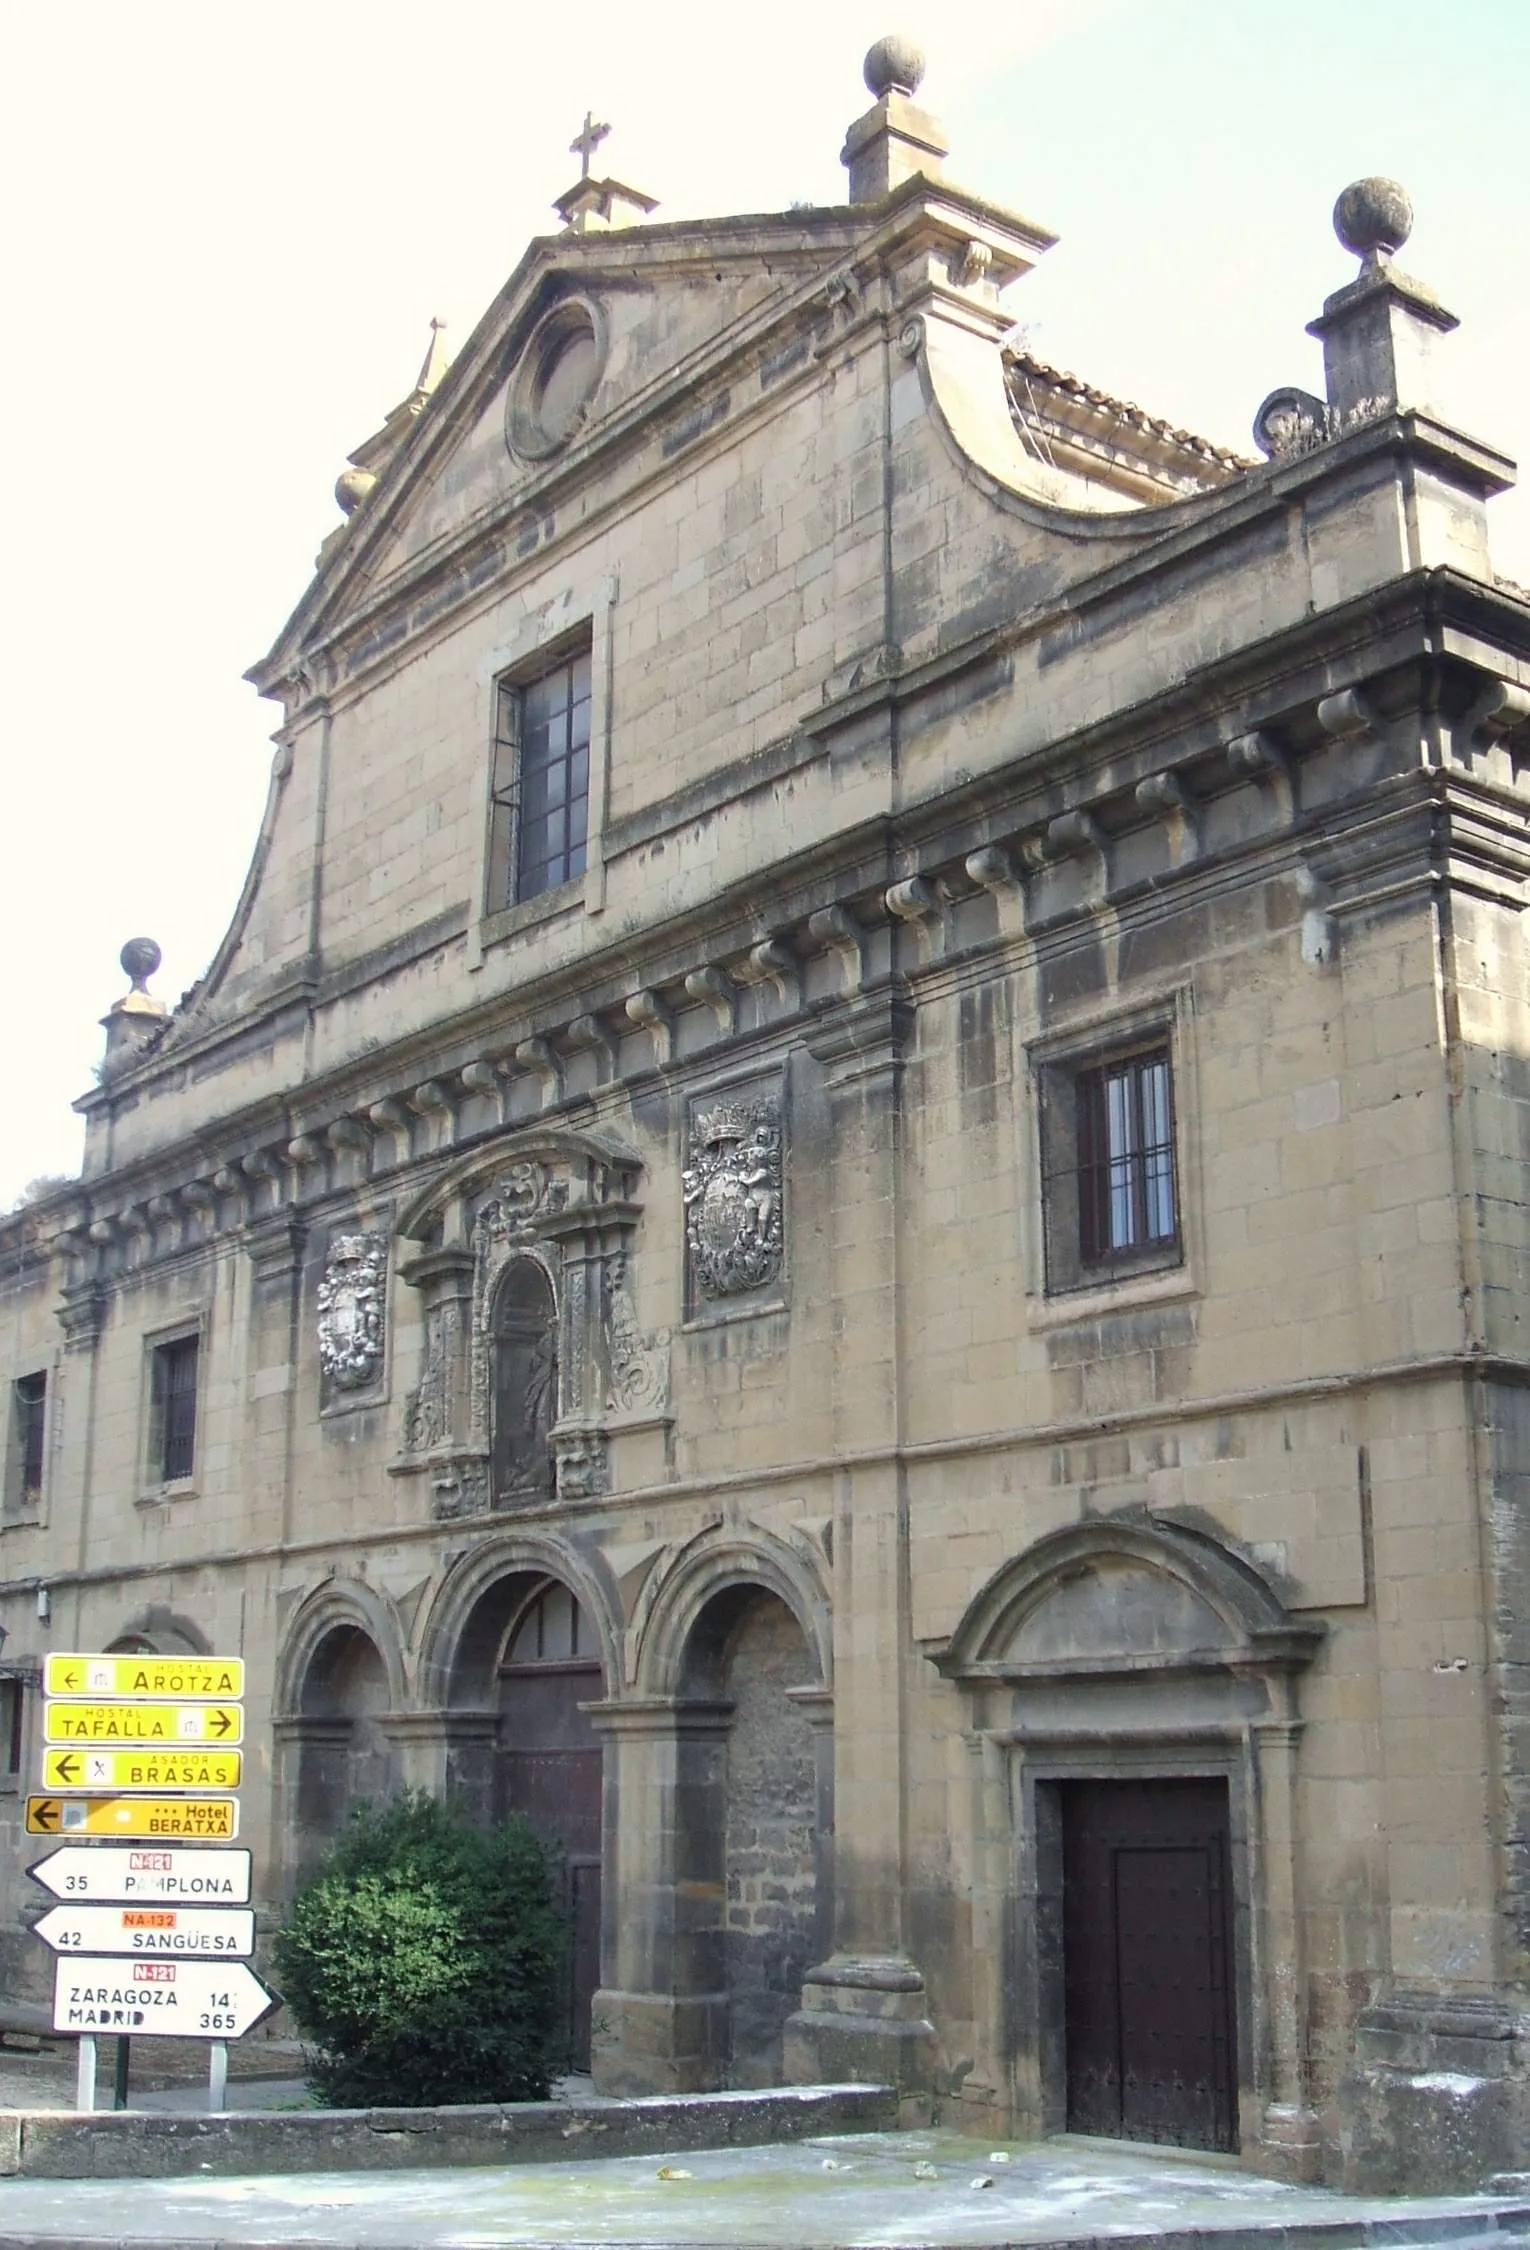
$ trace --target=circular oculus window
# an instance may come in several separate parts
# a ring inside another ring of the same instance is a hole
[[[513,453],[530,460],[546,459],[566,445],[577,433],[604,369],[606,354],[605,322],[598,307],[584,299],[570,299],[554,307],[533,332],[511,386],[507,408],[507,441]]]

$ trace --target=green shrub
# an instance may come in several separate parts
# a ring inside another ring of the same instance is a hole
[[[423,1793],[359,1808],[320,1872],[300,1893],[274,1943],[276,1978],[304,2036],[314,2042],[307,2075],[316,2095],[327,2106],[417,2105],[544,2098],[566,2037],[568,1932],[555,1901],[555,1863],[537,1833],[521,1818],[489,1831],[472,1828],[460,1812]]]

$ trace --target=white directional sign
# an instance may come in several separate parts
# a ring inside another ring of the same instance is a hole
[[[51,1907],[34,1926],[34,1933],[57,1953],[224,1958],[249,1957],[254,1951],[254,1913],[247,1908],[67,1904]]]
[[[194,1847],[63,1846],[32,1866],[28,1874],[56,1897],[74,1901],[153,1902],[197,1902],[230,1906],[247,1904],[251,1894],[251,1852],[246,1849],[213,1849]]]
[[[55,2031],[230,2040],[240,2037],[280,2005],[280,1997],[268,1989],[242,1962],[61,1956],[56,1962],[53,2023]]]

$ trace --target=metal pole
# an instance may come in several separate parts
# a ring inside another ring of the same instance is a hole
[[[209,2081],[208,2110],[215,2113],[226,2110],[227,2104],[228,2042],[214,2039],[209,2045]]]
[[[116,2041],[113,2093],[113,2108],[118,2111],[125,2110],[128,2106],[130,2050],[130,2038],[126,2035],[119,2035]]]
[[[80,2112],[92,2112],[95,2108],[97,2061],[97,2040],[94,2034],[83,2034],[77,2040],[76,2110]]]

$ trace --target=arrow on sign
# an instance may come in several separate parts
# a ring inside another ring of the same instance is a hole
[[[109,1957],[59,1957],[55,1972],[53,2029],[65,2031],[229,2040],[242,2036],[281,2004],[280,1998],[241,1962],[154,1959],[126,1961]]]
[[[76,1753],[64,1752],[50,1760],[56,1786],[66,1786],[82,1778],[83,1766],[81,1758]]]
[[[214,1709],[209,1713],[207,1723],[208,1731],[221,1739],[230,1732],[234,1724],[232,1717],[225,1709]]]
[[[29,1832],[46,1834],[58,1832],[61,1824],[62,1806],[56,1801],[38,1797],[28,1798],[27,1809],[27,1827]]]
[[[153,1902],[193,1902],[243,1905],[251,1899],[251,1851],[197,1847],[63,1845],[29,1868],[30,1877],[56,1897],[74,1901]]]

